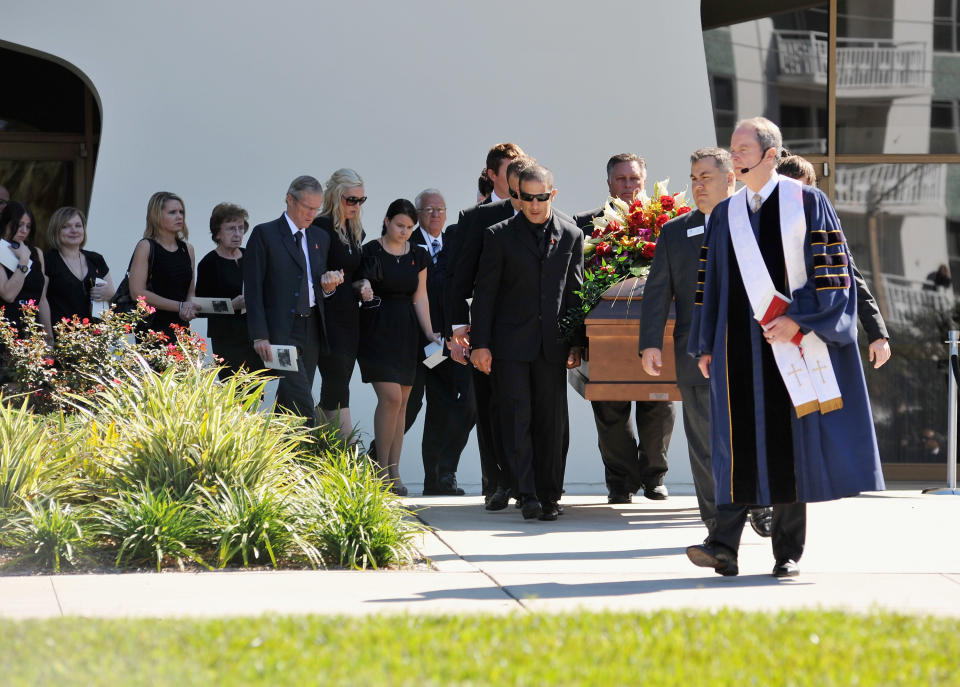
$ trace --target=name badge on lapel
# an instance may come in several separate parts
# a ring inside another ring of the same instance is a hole
[[[687,231],[687,237],[692,237],[703,234],[705,229],[706,228],[702,225],[690,228]]]

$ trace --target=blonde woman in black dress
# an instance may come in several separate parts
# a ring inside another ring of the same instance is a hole
[[[180,197],[170,192],[156,192],[148,202],[145,231],[142,240],[136,245],[129,273],[130,294],[135,298],[143,297],[147,303],[156,309],[149,328],[166,334],[174,341],[176,336],[169,326],[189,327],[189,321],[197,316],[197,307],[192,301],[195,289],[195,255],[193,246],[187,242],[189,232],[185,220],[185,205]],[[150,264],[151,242],[154,248],[153,265]]]
[[[318,410],[323,421],[329,424],[338,423],[341,438],[347,441],[354,435],[350,407],[350,382],[357,359],[359,342],[359,304],[361,300],[367,301],[374,297],[369,282],[361,277],[361,245],[365,236],[362,224],[362,206],[366,200],[363,180],[355,170],[343,168],[335,171],[326,183],[322,211],[312,223],[326,232],[330,238],[330,246],[327,258],[327,270],[340,270],[344,278],[332,295],[324,299],[324,315],[326,328],[327,350],[321,352],[318,363],[322,383]]]
[[[440,341],[440,335],[434,332],[431,324],[426,284],[427,265],[432,261],[429,255],[422,247],[407,242],[417,223],[418,213],[410,200],[398,199],[390,204],[384,220],[383,236],[363,245],[363,270],[376,296],[360,313],[360,338],[358,360],[363,381],[373,384],[378,400],[374,421],[374,430],[378,461],[392,483],[392,490],[402,497],[408,493],[399,476],[399,463],[404,432],[405,406],[415,379],[421,332],[431,341]]]

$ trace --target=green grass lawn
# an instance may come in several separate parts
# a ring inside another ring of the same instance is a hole
[[[772,614],[670,611],[652,614],[602,613],[454,617],[376,616],[366,618],[274,617],[204,620],[93,620],[76,618],[0,623],[0,683],[6,687],[60,685],[373,685],[556,685],[561,684],[686,686],[711,685],[960,685],[960,620],[874,614],[867,616],[815,611]]]

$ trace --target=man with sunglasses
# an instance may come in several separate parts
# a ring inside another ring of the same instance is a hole
[[[500,143],[489,150],[486,161],[486,173],[495,186],[490,202],[474,206],[461,212],[456,225],[456,231],[448,246],[449,253],[444,293],[444,335],[450,340],[451,356],[458,362],[466,364],[467,360],[456,347],[469,347],[469,299],[473,297],[485,229],[515,215],[517,211],[509,195],[510,182],[510,170],[516,171],[515,162],[525,156],[521,148],[514,143]],[[499,426],[495,411],[492,387],[488,376],[473,371],[473,386],[477,417],[476,422],[485,508],[492,511],[501,510],[507,507],[512,482],[507,464],[500,448]]]
[[[312,394],[312,387],[321,348],[325,343],[324,299],[332,295],[343,280],[343,271],[327,271],[327,258],[330,242],[328,234],[312,224],[322,205],[323,193],[321,183],[312,176],[299,176],[291,182],[286,195],[286,211],[278,219],[253,227],[242,265],[248,329],[255,350],[266,363],[273,360],[271,345],[292,345],[296,347],[298,369],[294,371],[278,371],[277,404],[307,418],[307,425],[314,426],[317,421],[316,407]]]
[[[559,513],[558,503],[562,493],[565,433],[568,425],[565,370],[580,365],[580,348],[561,340],[559,318],[575,302],[583,280],[583,234],[570,219],[553,211],[552,203],[556,195],[551,171],[536,164],[520,170],[518,181],[518,197],[521,213],[486,230],[472,306],[471,361],[480,372],[491,376],[500,417],[502,445],[521,498],[522,515],[526,519],[556,520]]]
[[[647,499],[662,500],[667,498],[668,492],[663,480],[667,470],[666,457],[675,421],[675,409],[673,403],[656,401],[635,401],[636,434],[631,419],[631,401],[591,401],[598,437],[598,446],[604,467],[609,504],[624,504],[632,502],[632,494],[642,490]],[[646,179],[646,166],[643,158],[630,152],[613,155],[607,162],[607,180],[609,195],[630,204],[644,188]],[[592,219],[603,214],[604,206],[599,209],[578,214],[573,217],[578,226],[588,234],[592,231]]]

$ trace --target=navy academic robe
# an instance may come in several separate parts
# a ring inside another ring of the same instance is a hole
[[[825,501],[884,488],[875,433],[857,341],[856,295],[839,220],[825,195],[816,188],[803,187],[803,203],[807,226],[804,248],[808,279],[804,286],[788,294],[780,233],[778,193],[776,189],[751,220],[764,260],[777,288],[793,299],[786,314],[806,333],[813,330],[827,345],[843,400],[843,408],[823,414],[815,412],[798,419],[746,296],[729,233],[728,208],[729,202],[747,202],[743,193],[719,203],[711,213],[701,254],[700,286],[688,346],[691,356],[711,354],[710,379],[711,390],[712,460],[718,503],[763,504]]]

